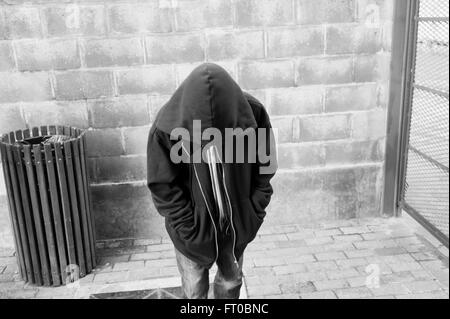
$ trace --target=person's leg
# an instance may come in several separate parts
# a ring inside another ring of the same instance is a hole
[[[177,263],[178,267],[182,280],[182,288],[185,296],[183,297],[190,299],[207,299],[209,286],[209,272],[208,268],[203,267],[199,265],[182,254],[182,253],[175,249]]]
[[[215,277],[214,284],[214,293],[215,299],[239,299],[241,286],[242,286],[243,274],[242,275],[243,256],[239,259],[237,265],[234,261],[234,257],[232,253],[233,245],[230,237],[226,237],[222,243],[219,255],[217,262],[218,270]]]

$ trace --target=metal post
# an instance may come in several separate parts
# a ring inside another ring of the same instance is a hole
[[[415,59],[414,56],[415,52],[414,48],[417,36],[417,22],[415,18],[417,14],[419,6],[419,0],[395,0],[394,19],[391,60],[390,92],[389,97],[386,144],[385,175],[385,179],[383,199],[383,214],[389,216],[401,216],[401,211],[398,205],[402,195],[404,177],[404,173],[406,166],[406,150],[411,103],[412,81],[412,67]]]

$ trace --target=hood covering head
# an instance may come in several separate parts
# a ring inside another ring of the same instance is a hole
[[[167,103],[163,106],[156,119],[155,124],[158,129],[170,135],[174,128],[186,128],[192,136],[193,132],[193,120],[201,120],[201,131],[213,127],[219,129],[223,134],[226,128],[241,128],[244,130],[248,128],[256,128],[257,126],[252,109],[247,99],[245,94],[238,85],[226,71],[221,67],[215,64],[209,63],[205,63],[196,68],[192,72],[180,86]]]

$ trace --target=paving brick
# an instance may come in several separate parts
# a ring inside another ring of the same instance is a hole
[[[177,264],[176,259],[174,258],[168,258],[164,259],[146,259],[145,262],[145,267],[159,267],[172,266],[176,266]],[[145,253],[148,254],[155,254],[156,252],[152,253]]]
[[[109,97],[114,95],[113,82],[113,77],[111,71],[102,70],[94,71],[91,70],[87,71],[74,71],[58,72],[55,74],[56,84],[55,92],[57,100],[72,100],[92,98]]]
[[[15,6],[3,6],[5,20],[4,24],[6,28],[5,31],[7,38],[27,38],[40,37],[42,34],[40,18],[39,14],[39,10],[37,7]]]
[[[129,270],[140,269],[144,267],[144,261],[140,261],[132,260],[134,261],[122,262],[116,263],[113,268],[113,271],[120,271]]]
[[[233,25],[232,16],[232,4],[230,0],[187,0],[185,1],[179,1],[177,8],[175,11],[175,16],[177,23],[177,31],[202,30],[200,29],[209,28],[231,26]]]
[[[12,290],[8,290],[0,292],[0,298],[5,299],[30,299],[35,297],[37,293],[37,289],[14,289]]]
[[[264,257],[266,258],[260,258],[254,259],[254,262],[255,266],[260,267],[275,266],[284,265],[287,263],[281,258],[270,258]]]
[[[76,40],[68,39],[62,39],[40,40],[34,39],[32,40],[21,40],[14,43],[17,59],[18,69],[22,71],[29,71],[48,70],[53,69],[57,70],[74,69],[79,68],[81,65],[78,49],[78,45]]]
[[[415,262],[414,258],[411,255],[407,254],[399,254],[397,255],[389,256],[384,256],[368,257],[367,260],[371,262],[381,261],[381,262],[389,264],[393,264],[405,262]]]
[[[131,69],[118,71],[118,90],[121,95],[128,94],[136,94],[149,93],[153,94],[160,93],[172,93],[175,88],[175,76],[172,67],[167,65],[160,65],[136,69]]]
[[[386,112],[383,110],[373,110],[375,111],[361,112],[355,113],[352,118],[352,135],[353,139],[358,140],[374,140],[386,137]]]
[[[278,295],[271,295],[263,296],[267,299],[298,299],[299,297],[299,295],[297,294],[282,294]],[[254,298],[257,299],[259,298]]]
[[[315,87],[287,88],[283,88],[270,90],[269,95],[270,104],[269,107],[269,111],[271,115],[291,115],[320,114],[323,110],[323,102],[324,92],[323,88],[314,86]]]
[[[284,283],[280,285],[280,286],[282,293],[287,294],[298,294],[296,295],[303,293],[311,293],[316,291],[316,288],[312,282],[294,282],[290,282]]]
[[[317,262],[307,263],[303,264],[307,267],[308,271],[322,271],[335,270],[338,268],[335,261],[319,261]]]
[[[132,96],[123,96],[113,99],[109,99],[93,100],[88,102],[88,105],[90,117],[90,125],[94,128],[106,128],[125,127],[149,125],[150,121],[147,104],[147,97],[144,95],[134,95]]]
[[[329,229],[325,229],[323,230],[321,229],[314,231],[314,235],[317,237],[332,236],[341,235],[342,233],[340,229],[338,228],[331,229],[333,228]]]
[[[383,240],[387,239],[392,238],[391,233],[390,235],[387,231],[385,232],[377,232],[362,234],[361,235],[364,239],[365,240],[376,240],[378,239]]]
[[[319,291],[324,290],[343,289],[348,287],[348,283],[344,280],[327,280],[323,281],[316,281],[315,280],[314,285]]]
[[[397,283],[393,283],[391,284],[383,285],[378,288],[372,289],[371,288],[372,293],[376,296],[395,295],[399,295],[406,294],[408,293],[408,289],[402,284]]]
[[[355,0],[346,0],[342,1],[336,0],[297,0],[297,21],[301,24],[313,24],[334,23],[351,22],[355,21]]]
[[[259,231],[258,233],[262,235],[265,234],[286,234],[294,233],[298,231],[298,227],[295,225],[278,225],[267,227],[263,225]]]
[[[59,36],[80,34],[89,36],[96,35],[101,35],[105,33],[105,24],[104,7],[100,5],[82,6],[72,5],[74,6],[51,6],[44,9],[45,23],[48,34],[52,36]]]
[[[351,57],[345,56],[340,56],[336,57],[309,57],[300,59],[297,66],[297,83],[300,85],[327,84],[340,84],[353,82],[352,61]]]
[[[370,28],[363,25],[355,24],[333,25],[327,27],[327,45],[326,54],[342,54],[355,53],[359,54],[364,53],[369,54],[379,52],[382,48],[382,32],[381,28]]]
[[[102,257],[98,258],[98,265],[102,266],[103,265],[110,265],[110,266],[116,263],[122,262],[128,262],[130,259],[130,255],[121,255],[117,256],[110,256]]]
[[[274,272],[272,267],[259,267],[249,268],[245,263],[244,266],[245,267],[244,272],[245,276],[264,276],[262,277],[273,276],[274,274]]]
[[[333,140],[349,138],[351,133],[349,127],[351,118],[347,115],[328,115],[326,116],[318,116],[304,117],[300,118],[300,137],[301,141],[309,142],[310,141],[316,141]]]
[[[160,269],[161,277],[178,277],[180,274],[178,268],[175,266],[172,266],[168,267],[164,267]]]
[[[144,49],[140,38],[120,38],[98,39],[89,39],[85,41],[84,45],[85,59],[87,67],[127,66],[144,64]]]
[[[301,273],[307,271],[305,264],[292,264],[290,265],[282,265],[273,267],[273,270],[276,275],[294,274]]]
[[[366,257],[373,256],[374,253],[373,250],[369,249],[361,249],[359,250],[352,250],[344,251],[344,252],[348,258],[362,258]]]
[[[407,271],[418,270],[422,269],[422,267],[419,263],[415,262],[399,262],[401,263],[391,264],[390,266],[394,272],[400,272]]]
[[[236,3],[236,22],[239,27],[271,25],[283,25],[292,24],[294,21],[294,13],[292,9],[292,0],[241,0]]]
[[[367,276],[354,276],[356,277],[351,277],[346,279],[349,284],[349,286],[353,288],[362,287],[367,287],[368,280]]]
[[[319,55],[323,53],[324,49],[324,39],[323,28],[319,27],[305,27],[301,28],[297,28],[281,29],[269,30],[268,33],[267,53],[269,58],[279,58],[297,56],[304,56]]]
[[[255,286],[247,287],[249,297],[253,296],[254,295],[262,295],[260,296],[275,294],[281,294],[281,291],[279,287],[275,285],[257,285],[259,286]]]
[[[169,8],[159,8],[157,0],[145,4],[141,3],[117,4],[108,7],[108,16],[110,23],[110,28],[113,33],[127,33],[131,34],[141,32],[169,32],[173,30],[173,21]]]
[[[440,291],[436,291],[438,292],[424,293],[415,294],[401,295],[395,297],[398,299],[424,299],[428,300],[433,299],[449,299],[449,297],[448,293],[444,293]]]
[[[417,261],[431,261],[439,259],[438,254],[437,254],[433,252],[420,252],[418,253],[412,253],[411,256]]]
[[[315,262],[316,260],[317,259],[313,256],[315,255],[302,255],[300,256],[295,256],[285,257],[285,260],[287,264],[297,264]]]
[[[294,276],[295,277],[294,280],[298,282],[318,281],[325,280],[327,279],[326,273],[323,271],[306,271],[308,272],[299,273],[295,273]]]
[[[113,272],[97,274],[94,277],[94,283],[114,283],[127,281],[129,276],[129,272],[127,271],[116,271],[118,272]]]
[[[330,291],[321,291],[309,293],[304,293],[300,294],[300,298],[303,299],[313,299],[317,300],[330,299],[337,299],[337,297],[335,293],[333,291],[329,290]]]
[[[145,41],[146,45],[147,59],[148,63],[152,64],[171,63],[183,63],[199,61],[203,61],[205,57],[204,50],[205,45],[204,37],[200,34],[194,34],[180,35],[159,35],[146,37]]]
[[[28,103],[23,105],[23,114],[29,127],[45,125],[65,125],[83,128],[88,128],[88,117],[86,103],[83,101],[52,101],[50,102]]]
[[[328,243],[333,243],[333,241],[332,237],[328,237],[330,236],[326,237],[322,237],[310,238],[306,238],[305,241],[308,246],[321,245],[330,244]]]
[[[364,258],[352,258],[350,259],[344,259],[336,260],[337,265],[342,269],[353,268],[351,267],[362,266],[366,266],[370,263]]]
[[[262,31],[215,31],[217,32],[212,32],[207,35],[208,51],[208,58],[214,60],[245,59],[257,59],[264,58],[264,35]]]
[[[319,261],[326,261],[333,260],[346,259],[346,256],[341,252],[328,252],[324,253],[321,253],[315,254],[316,259]]]
[[[346,269],[338,270],[331,271],[328,271],[327,274],[328,278],[332,280],[342,279],[346,279],[355,277],[359,276],[359,272],[356,269],[350,268]]]
[[[105,129],[101,130],[91,130],[87,132],[87,152],[88,156],[92,157],[107,156],[114,156],[123,155],[124,152],[122,144],[122,136],[120,130],[116,129]]]
[[[258,62],[254,61],[252,62],[243,62],[239,64],[239,77],[241,80],[241,84],[244,88],[249,89],[271,88],[290,87],[294,87],[294,66],[292,61],[274,61]]]
[[[142,126],[144,127],[139,127],[125,128],[123,131],[124,140],[125,154],[145,154],[147,150],[147,143],[150,127],[148,126]]]
[[[263,235],[261,234],[259,235],[257,240],[261,242],[266,242],[279,241],[283,241],[288,240],[288,236],[287,238],[286,234],[271,234]]]
[[[0,42],[0,72],[13,70],[15,68],[15,64],[11,42],[7,41],[4,41]]]
[[[44,72],[35,72],[33,73],[3,73],[0,79],[0,103],[18,102],[23,101],[25,102],[30,101],[43,101],[52,99],[52,94],[49,76]]]
[[[373,296],[371,292],[368,288],[364,287],[356,287],[356,288],[336,289],[335,292],[339,299],[357,299],[371,297]]]
[[[174,250],[174,246],[171,241],[170,243],[164,243],[160,245],[149,245],[146,247],[146,251],[148,252],[159,251],[165,251],[169,250],[172,251]]]
[[[408,271],[404,272],[402,272],[387,274],[383,274],[380,279],[381,283],[383,284],[402,283],[406,283],[411,282],[415,280],[415,277]]]
[[[0,40],[7,39],[8,37],[9,31],[7,27],[4,11],[4,9],[2,8],[0,8]]]

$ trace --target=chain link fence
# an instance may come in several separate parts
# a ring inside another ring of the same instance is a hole
[[[417,215],[442,237],[446,237],[447,243],[449,234],[449,0],[420,0],[419,13],[415,18],[417,25],[417,41],[416,45],[413,90],[406,175],[403,204],[407,211]]]

